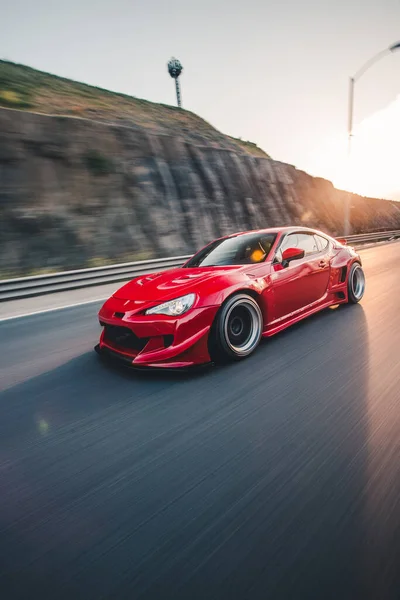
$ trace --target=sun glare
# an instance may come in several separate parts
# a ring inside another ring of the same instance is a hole
[[[400,199],[399,141],[400,137],[400,95],[396,100],[383,109],[370,116],[355,126],[350,158],[348,154],[348,142],[346,133],[328,141],[318,149],[318,154],[312,157],[314,167],[312,174],[327,178],[338,188],[354,192],[366,196]]]

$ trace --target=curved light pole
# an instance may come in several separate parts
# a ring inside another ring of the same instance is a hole
[[[363,65],[349,81],[349,101],[348,124],[348,155],[350,158],[351,152],[351,145],[353,134],[353,124],[354,102],[354,90],[355,84],[360,78],[370,67],[387,54],[400,49],[400,42],[397,42],[375,55]],[[344,235],[349,235],[350,231],[350,201],[348,198],[345,202]]]

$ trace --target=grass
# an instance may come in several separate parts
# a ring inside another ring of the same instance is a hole
[[[43,267],[41,268],[33,268],[15,272],[13,269],[4,269],[0,271],[0,280],[12,279],[15,278],[33,276],[39,276],[46,275],[58,272],[58,269],[51,267]]]
[[[91,258],[87,263],[86,267],[81,268],[89,268],[106,266],[116,264],[132,262],[141,261],[147,261],[155,258],[154,254],[150,251],[137,251],[135,252],[125,253],[116,257],[111,258],[97,257]]]
[[[35,268],[36,267],[28,268],[22,271],[16,271],[12,269],[4,269],[0,271],[0,280],[10,279],[22,277],[26,277],[51,274],[55,273],[64,272],[76,269],[93,268],[123,263],[142,261],[147,261],[156,258],[153,252],[144,250],[142,251],[136,251],[120,254],[118,256],[109,258],[97,256],[88,259],[83,265],[60,266]]]
[[[60,77],[25,66],[0,59],[0,107],[28,110],[40,113],[93,119],[103,121],[137,125],[158,133],[184,135],[187,140],[200,145],[209,145],[251,155],[267,157],[266,153],[255,144],[224,135],[194,113],[177,107],[159,104]]]

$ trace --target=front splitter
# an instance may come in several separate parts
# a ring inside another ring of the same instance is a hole
[[[134,364],[130,358],[106,347],[101,348],[99,343],[93,348],[98,355],[111,361],[137,371],[147,371],[170,372],[190,372],[207,368],[214,365],[213,361],[197,365],[191,365],[175,367],[167,365],[161,366],[151,365],[153,366],[139,365]]]

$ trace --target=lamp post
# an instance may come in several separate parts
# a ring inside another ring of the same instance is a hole
[[[175,81],[177,100],[178,107],[181,108],[181,95],[179,77],[183,69],[182,65],[178,59],[172,57],[168,64],[168,71],[170,75]]]
[[[349,159],[351,155],[353,131],[354,98],[354,90],[355,84],[366,71],[376,62],[387,54],[400,49],[400,42],[397,42],[375,55],[363,65],[349,81],[349,94],[348,117],[348,153]],[[349,235],[350,231],[350,200],[348,197],[345,201],[344,230],[344,235]]]

